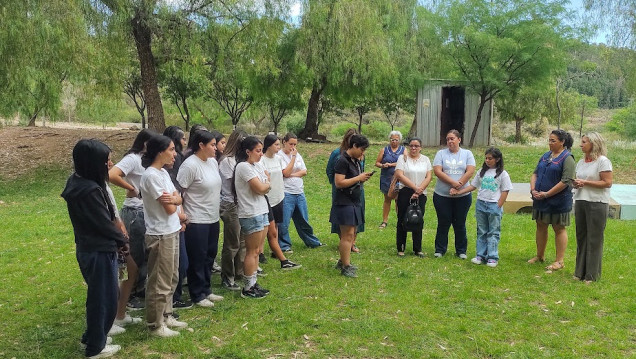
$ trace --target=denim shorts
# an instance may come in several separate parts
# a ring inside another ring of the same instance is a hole
[[[266,227],[269,226],[268,213],[258,215],[254,217],[246,218],[239,218],[239,222],[241,227],[241,234],[246,235],[261,231]]]

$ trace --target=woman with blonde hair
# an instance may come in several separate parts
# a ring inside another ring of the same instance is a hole
[[[582,137],[580,146],[584,154],[584,158],[580,159],[576,166],[573,187],[577,189],[574,196],[575,204],[575,214],[577,249],[574,277],[587,283],[600,279],[604,238],[604,234],[609,208],[610,190],[613,180],[612,164],[606,156],[607,152],[604,139],[601,135],[595,132],[590,132]]]

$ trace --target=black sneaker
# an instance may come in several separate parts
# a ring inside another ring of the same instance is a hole
[[[296,269],[300,268],[302,265],[297,264],[288,260],[283,260],[285,261],[281,261],[281,269],[285,270],[289,270]]]
[[[357,268],[351,265],[347,266],[342,267],[341,274],[346,277],[355,278],[357,277]]]
[[[257,269],[257,276],[262,277],[267,276],[267,272],[266,274],[263,269],[259,266]]]
[[[222,279],[222,287],[228,290],[237,291],[241,290],[241,287],[236,284],[235,282],[231,282],[228,278],[224,277]]]
[[[211,270],[211,274],[220,273],[221,273],[221,268],[215,260],[212,265]]]
[[[145,302],[143,298],[137,297],[133,297],[128,301],[127,305],[127,309],[131,311],[140,310],[145,308]]]
[[[267,259],[265,255],[263,254],[265,253],[260,253],[259,256],[259,262],[260,264],[264,264],[267,263]]]
[[[335,267],[334,268],[338,270],[342,270],[343,268],[343,266],[341,260],[339,259]],[[352,266],[356,271],[358,268],[358,267],[350,263],[351,268]]]
[[[269,290],[262,287],[257,283],[255,283],[253,287],[255,289],[258,291],[259,291],[265,295],[269,294],[270,292]]]
[[[260,299],[264,298],[265,294],[255,289],[255,285],[248,290],[244,290],[244,288],[241,292],[241,297],[245,298]]]
[[[191,301],[177,300],[175,301],[173,301],[173,309],[187,309],[192,308],[193,305]]]

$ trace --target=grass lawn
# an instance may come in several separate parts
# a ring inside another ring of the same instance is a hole
[[[162,339],[151,337],[143,325],[130,326],[127,332],[114,338],[114,343],[123,345],[119,358],[411,358],[419,357],[538,358],[620,358],[636,356],[636,283],[633,266],[636,222],[608,220],[602,281],[588,285],[572,280],[575,252],[574,224],[568,228],[570,242],[565,259],[566,269],[548,275],[541,265],[529,265],[525,262],[535,254],[534,224],[529,215],[504,215],[498,268],[479,266],[455,258],[452,238],[449,245],[449,254],[439,260],[432,257],[436,218],[431,200],[426,206],[424,248],[429,257],[422,259],[412,255],[396,257],[394,212],[386,229],[380,230],[382,198],[377,174],[366,186],[367,228],[357,239],[362,254],[351,256],[359,268],[359,279],[344,279],[333,267],[337,259],[337,236],[329,233],[330,187],[323,172],[328,155],[335,145],[301,144],[299,149],[308,162],[309,173],[305,181],[311,223],[326,247],[308,250],[293,234],[294,252],[288,258],[303,265],[298,271],[282,272],[272,258],[263,267],[269,275],[258,281],[273,292],[264,300],[241,299],[236,292],[221,290],[219,276],[213,277],[213,291],[226,297],[212,309],[194,308],[179,312],[191,327],[176,338]],[[61,193],[70,168],[47,168],[17,180],[0,180],[0,324],[0,358],[82,358],[78,343],[84,327],[85,287],[75,258],[72,229]],[[548,149],[510,146],[502,149],[513,182],[527,182],[539,156]],[[612,149],[610,153],[617,183],[636,183],[633,162],[636,151]],[[469,257],[475,253],[475,221],[472,207],[468,219]],[[381,146],[372,146],[367,153],[369,170]],[[551,232],[546,261],[554,260],[554,240]],[[478,163],[483,162],[483,147],[474,150]],[[436,149],[428,148],[422,151],[433,160]],[[407,241],[408,254],[413,242]],[[120,201],[124,192],[116,192]]]

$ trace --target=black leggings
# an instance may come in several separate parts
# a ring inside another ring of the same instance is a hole
[[[397,199],[397,223],[396,240],[397,252],[405,252],[407,232],[403,228],[403,223],[404,215],[410,203],[410,199],[414,192],[411,188],[403,187],[399,192]],[[417,253],[422,251],[422,245],[423,225],[420,229],[412,232],[413,246],[413,251]],[[424,195],[419,195],[419,205],[424,215],[425,212],[425,205],[428,198]]]
[[[435,241],[435,253],[446,254],[448,245],[448,233],[451,225],[453,226],[455,237],[455,247],[456,255],[466,254],[467,249],[466,220],[468,212],[472,203],[472,195],[468,194],[460,197],[447,197],[441,196],[435,193],[433,197],[434,206],[436,210],[438,220],[438,224]]]

